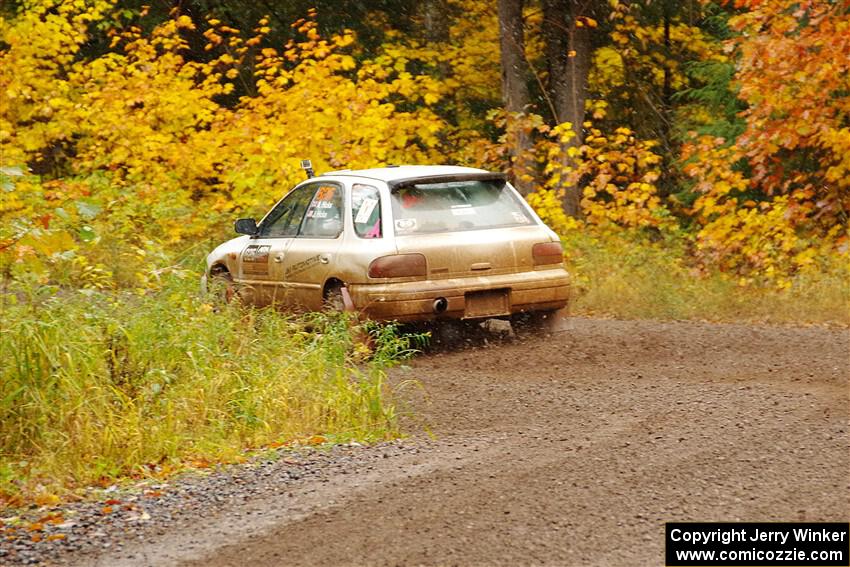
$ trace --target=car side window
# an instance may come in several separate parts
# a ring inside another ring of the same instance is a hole
[[[297,235],[306,210],[316,189],[316,185],[305,185],[294,190],[279,203],[262,223],[259,234],[260,237],[292,237]]]
[[[351,205],[355,231],[358,236],[362,238],[382,238],[381,221],[381,212],[380,193],[377,187],[363,184],[355,184],[352,188],[352,201]]]
[[[342,187],[332,183],[322,183],[312,186],[316,191],[308,206],[298,236],[308,238],[335,238],[339,236],[343,229],[342,204]]]

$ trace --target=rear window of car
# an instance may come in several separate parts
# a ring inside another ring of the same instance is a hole
[[[395,235],[452,232],[530,225],[534,222],[514,192],[509,190],[503,180],[462,180],[449,182],[413,184],[393,189],[391,197]]]

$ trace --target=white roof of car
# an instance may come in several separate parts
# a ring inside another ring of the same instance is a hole
[[[342,170],[326,172],[321,176],[354,176],[380,180],[385,182],[400,179],[407,179],[419,177],[428,177],[442,175],[454,175],[470,173],[487,173],[486,170],[475,168],[456,166],[434,165],[401,165],[379,168],[356,170]]]

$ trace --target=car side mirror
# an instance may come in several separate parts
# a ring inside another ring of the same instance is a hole
[[[241,234],[252,236],[256,235],[258,232],[258,228],[255,219],[251,218],[245,218],[236,220],[234,228],[236,233]]]

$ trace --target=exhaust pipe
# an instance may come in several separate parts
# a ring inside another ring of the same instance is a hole
[[[440,314],[446,311],[448,306],[448,302],[446,298],[440,297],[434,300],[433,306],[433,310],[435,314]]]

